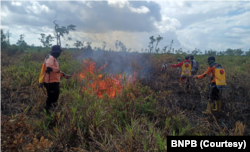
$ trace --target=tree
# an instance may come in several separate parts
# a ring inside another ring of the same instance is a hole
[[[13,34],[9,32],[9,29],[6,34],[7,40],[7,44],[10,45],[9,37]]]
[[[79,48],[83,46],[83,42],[77,40],[76,43],[75,43],[72,45],[77,47],[75,48]]]
[[[45,47],[45,34],[41,33],[40,36],[41,34],[41,38],[37,38],[40,40],[44,47]]]
[[[155,37],[153,36],[152,36],[148,39],[150,39],[149,50],[150,48],[150,54],[153,48],[153,43],[157,40],[153,38]]]
[[[197,55],[200,51],[199,49],[195,48],[196,49],[191,52],[193,55]]]
[[[119,42],[117,39],[115,43],[116,48],[116,52],[118,50],[118,46]]]
[[[6,40],[6,35],[5,35],[3,30],[1,28],[1,42],[7,41]]]
[[[235,55],[240,56],[244,53],[240,48],[235,50]]]
[[[226,55],[234,55],[234,50],[229,48],[225,51]]]
[[[171,48],[173,43],[173,38],[170,45],[170,49],[169,49],[171,52]]]
[[[178,54],[181,54],[183,52],[181,47],[180,49],[176,50],[177,55]]]
[[[250,56],[250,48],[248,52],[247,50],[245,53],[246,56]]]
[[[57,40],[57,45],[60,45],[61,47],[61,41],[60,37],[63,37],[63,39],[65,34],[68,35],[69,33],[69,31],[75,31],[75,27],[77,26],[71,24],[66,27],[65,26],[59,27],[59,25],[55,22],[57,21],[52,22],[55,24],[54,30],[54,34]],[[67,40],[71,40],[70,36]]]
[[[20,38],[17,42],[17,44],[16,42],[17,46],[23,47],[26,48],[28,46],[26,42],[24,40],[24,36],[26,35],[22,34],[21,33]]]
[[[1,28],[1,49],[4,48],[6,48],[8,45],[6,41],[6,35],[5,35],[3,30]]]
[[[89,46],[93,43],[92,42],[87,42],[87,46],[88,48],[92,46]]]
[[[165,46],[162,51],[164,52],[162,53],[166,53],[166,51],[168,46]]]
[[[115,43],[116,49],[117,52],[118,50],[118,49],[123,52],[126,52],[127,50],[126,46],[120,41],[118,40],[117,39]]]
[[[155,50],[158,54],[159,48],[157,52],[156,49],[158,45],[158,43],[164,38],[159,35],[158,36],[156,39],[157,42],[155,48]]]
[[[69,46],[69,44],[65,44],[65,47],[68,48]]]
[[[161,48],[158,48],[155,50],[157,54],[158,54],[158,53],[160,49]]]
[[[53,40],[54,38],[49,34],[46,38],[46,35],[42,33],[40,34],[41,36],[41,38],[37,38],[40,40],[44,47],[51,47],[52,46],[51,42],[55,40]]]
[[[198,53],[200,54],[198,55],[202,55],[202,51],[200,49]]]
[[[102,45],[103,46],[102,50],[105,50],[106,44],[105,40]]]
[[[214,56],[218,53],[214,50],[211,49],[207,51],[207,55],[212,56]]]

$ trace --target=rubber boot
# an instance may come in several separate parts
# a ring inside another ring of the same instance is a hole
[[[218,101],[215,101],[215,109],[212,109],[212,111],[218,111],[218,109],[219,105],[217,104],[219,104]]]
[[[215,101],[215,109],[212,109],[212,111],[222,112],[221,111],[221,101]]]
[[[211,111],[214,104],[215,103],[209,103],[208,101],[207,106],[207,107],[206,111],[202,111],[203,114],[211,114],[213,112]]]

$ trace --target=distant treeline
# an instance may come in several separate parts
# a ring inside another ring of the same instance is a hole
[[[10,31],[4,32],[1,28],[1,49],[7,49],[7,47],[9,51],[8,54],[10,55],[14,54],[19,51],[23,52],[26,50],[32,50],[31,52],[35,51],[36,49],[39,53],[42,50],[48,50],[52,46],[52,42],[56,39],[58,45],[61,45],[61,42],[60,37],[64,37],[63,33],[64,34],[68,34],[70,30],[74,30],[75,26],[70,24],[67,28],[63,27],[59,27],[59,25],[55,23],[55,38],[50,35],[46,36],[45,34],[41,33],[41,38],[37,38],[41,41],[42,45],[38,46],[33,45],[35,44],[29,45],[27,44],[24,39],[25,35],[21,33],[20,37],[16,43],[11,45],[9,39],[11,35]],[[163,49],[157,48],[159,42],[164,38],[159,35],[156,39],[153,35],[149,38],[150,40],[149,44],[148,49],[143,49],[143,48],[139,51],[134,50],[134,52],[146,53],[167,54],[178,54],[187,55],[191,54],[196,55],[217,55],[244,56],[250,56],[250,48],[248,51],[244,51],[241,49],[234,49],[228,48],[227,50],[223,51],[218,51],[210,49],[211,50],[205,50],[204,52],[199,49],[195,48],[194,50],[190,51],[183,51],[182,48],[176,49],[171,47],[173,43],[173,39],[172,42],[171,40],[170,47],[165,45]],[[112,49],[105,50],[106,46],[106,42],[103,42],[102,47],[96,47],[92,48],[91,46],[91,42],[86,42],[85,46],[83,41],[81,41],[77,40],[73,45],[75,47],[72,47],[68,44],[64,44],[66,45],[61,47],[70,51],[80,50],[84,50],[89,49],[93,51],[117,51],[128,52],[132,51],[132,49],[131,48],[127,48],[121,41],[117,40],[114,42],[116,47],[116,50],[112,50]],[[72,40],[69,36],[66,41],[70,41]],[[156,42],[156,44],[154,47],[154,42]],[[69,27],[68,31],[67,29]],[[62,33],[61,35],[59,34]]]

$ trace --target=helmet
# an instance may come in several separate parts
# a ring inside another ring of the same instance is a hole
[[[215,61],[215,57],[213,56],[211,56],[207,58],[206,62],[211,61],[209,60]]]
[[[191,55],[190,58],[192,61],[194,59],[193,55]]]
[[[189,58],[189,56],[186,56],[185,59],[188,60]]]
[[[177,58],[177,61],[181,61],[181,59],[179,58]]]

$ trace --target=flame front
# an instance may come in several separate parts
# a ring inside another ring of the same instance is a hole
[[[135,79],[137,73],[134,70],[134,74],[133,77],[129,76],[127,80],[126,84],[122,84],[122,79],[124,79],[124,78],[121,74],[115,75],[104,76],[102,75],[98,75],[98,72],[102,69],[106,67],[106,65],[102,66],[100,69],[96,69],[95,67],[95,63],[91,61],[83,60],[83,70],[79,75],[81,79],[87,81],[87,86],[83,87],[83,91],[88,91],[88,93],[94,92],[97,96],[102,98],[105,93],[111,98],[111,99],[115,97],[117,93],[120,94],[122,93],[122,89],[124,85],[128,85],[130,83],[128,82],[132,83],[136,80]],[[89,90],[86,88],[90,88],[90,90]]]

